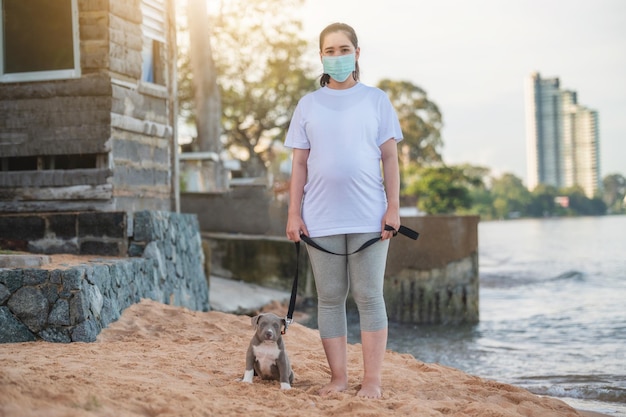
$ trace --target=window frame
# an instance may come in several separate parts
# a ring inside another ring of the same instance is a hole
[[[74,60],[73,64],[73,68],[58,70],[52,70],[12,73],[4,73],[4,46],[5,42],[4,35],[4,18],[3,13],[5,0],[0,0],[0,83],[10,83],[40,81],[81,78],[80,53],[79,16],[78,9],[78,0],[70,0],[72,28],[73,56]]]
[[[142,50],[142,68],[139,85],[148,85],[154,88],[163,89],[167,87],[164,57],[167,33],[167,25],[165,13],[165,0],[141,0],[142,21],[141,25],[143,41]],[[147,76],[151,73],[151,77]]]

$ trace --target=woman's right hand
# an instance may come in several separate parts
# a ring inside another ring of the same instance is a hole
[[[286,234],[289,240],[296,242],[300,242],[300,235],[304,234],[308,236],[308,231],[304,222],[301,216],[293,214],[295,215],[289,215],[287,221]]]

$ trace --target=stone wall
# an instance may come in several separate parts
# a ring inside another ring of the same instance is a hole
[[[109,324],[118,319],[124,309],[143,298],[148,298],[165,303],[202,311],[209,310],[208,286],[204,268],[204,257],[197,219],[192,215],[147,211],[135,213],[127,244],[130,257],[113,259],[95,259],[82,264],[56,269],[46,269],[44,264],[41,268],[0,269],[0,342],[21,342],[41,339],[53,342],[94,341],[99,332]]]
[[[427,324],[435,323],[454,324],[479,322],[478,216],[424,216],[402,218],[402,224],[421,232],[420,238],[416,241],[396,237],[392,240],[388,257],[384,290],[389,318],[397,322]]]

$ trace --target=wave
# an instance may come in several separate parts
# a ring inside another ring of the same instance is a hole
[[[563,384],[555,385],[529,385],[519,384],[534,394],[555,397],[563,397],[588,400],[600,401],[606,403],[617,403],[622,404],[626,403],[626,389],[609,385]]]
[[[560,375],[546,375],[525,377],[517,383],[536,394],[543,395],[600,401],[605,402],[626,403],[626,388],[624,375],[606,374],[570,374]]]
[[[560,280],[577,281],[582,282],[585,278],[584,274],[582,272],[573,270],[574,271],[568,271],[561,274],[557,276],[547,280],[548,282],[553,281],[562,281]]]
[[[541,284],[560,281],[566,281],[585,282],[585,274],[579,271],[571,270],[562,273],[558,275],[545,278],[540,278],[521,272],[507,272],[506,274],[500,273],[480,273],[480,285],[489,288],[509,288]]]

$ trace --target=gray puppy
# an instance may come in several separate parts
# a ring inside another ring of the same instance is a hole
[[[255,332],[251,340],[247,351],[245,372],[244,373],[243,382],[252,383],[254,374],[264,379],[280,381],[280,388],[285,390],[290,389],[293,382],[294,376],[283,341],[281,332],[286,320],[272,313],[267,313],[255,316],[251,319],[252,327],[255,328]]]

